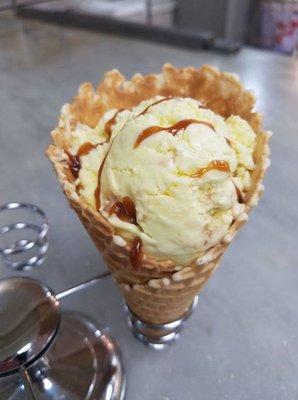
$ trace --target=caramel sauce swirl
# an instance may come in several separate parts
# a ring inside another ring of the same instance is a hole
[[[198,123],[201,124],[202,124],[208,127],[215,132],[216,132],[216,131],[213,124],[210,123],[206,121],[203,121],[199,120]]]
[[[135,206],[131,198],[127,196],[126,196],[122,199],[122,203],[121,201],[116,201],[112,206],[109,211],[109,215],[116,214],[117,217],[123,221],[131,223],[137,225],[137,218]]]
[[[237,196],[238,203],[244,203],[244,201],[242,193],[240,189],[234,184],[235,188],[235,189]]]
[[[211,162],[205,167],[197,169],[197,170],[190,176],[194,178],[198,178],[200,177],[207,172],[211,170],[216,170],[224,172],[230,172],[230,168],[228,163],[227,161],[219,160],[214,160]]]
[[[99,211],[100,205],[100,187],[99,182],[94,192],[95,204],[96,211]]]
[[[72,155],[70,152],[66,151],[66,153],[69,159],[68,164],[69,168],[71,171],[74,178],[78,178],[80,169],[81,167],[81,162],[80,157],[89,154],[89,152],[97,147],[97,145],[89,142],[84,142],[79,148],[76,155]]]
[[[102,171],[108,154],[108,151],[102,162],[98,172],[97,186],[94,192],[95,201],[95,205],[96,211],[99,211],[100,207],[100,183]],[[105,133],[108,137],[108,141],[110,139],[112,132],[113,125],[115,124],[117,116],[124,109],[119,109],[119,110],[115,112],[114,116],[107,121],[104,128]]]
[[[77,152],[77,157],[80,157],[89,154],[89,152],[97,147],[97,144],[93,144],[90,142],[84,142],[80,147]]]
[[[119,109],[119,110],[115,112],[114,116],[106,122],[104,129],[105,133],[108,137],[108,139],[110,139],[112,132],[113,125],[115,124],[116,120],[117,117],[120,112],[124,110],[123,109]]]
[[[148,106],[141,112],[136,116],[138,117],[142,115],[145,115],[152,106],[156,105],[165,101],[167,101],[173,98],[169,96],[169,97],[164,98],[157,101],[153,103]]]
[[[96,211],[99,211],[100,207],[100,184],[102,172],[104,166],[108,153],[109,152],[107,152],[100,166],[98,173],[97,186],[94,192],[95,201],[95,205]]]
[[[77,179],[79,175],[79,171],[81,167],[79,157],[76,156],[71,154],[70,152],[66,151],[66,153],[68,157],[68,166],[73,176],[73,177]]]
[[[153,126],[147,128],[142,131],[138,136],[135,142],[134,147],[135,148],[137,148],[144,140],[153,135],[161,131],[165,131],[173,135],[174,136],[181,130],[186,129],[189,125],[194,124],[201,124],[205,125],[214,131],[215,131],[214,127],[211,123],[204,121],[193,119],[183,119],[185,120],[181,120],[169,127]]]
[[[226,142],[231,148],[231,140],[225,137]]]

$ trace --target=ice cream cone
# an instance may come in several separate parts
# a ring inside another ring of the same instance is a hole
[[[241,226],[246,222],[248,213],[252,207],[257,204],[258,199],[263,190],[262,182],[265,171],[269,164],[269,151],[267,143],[271,133],[262,131],[260,114],[253,111],[255,100],[253,94],[244,89],[236,75],[221,72],[211,66],[203,66],[199,70],[191,67],[178,69],[166,63],[161,74],[142,76],[137,74],[129,82],[116,70],[109,72],[95,91],[90,83],[83,84],[80,88],[77,96],[70,105],[70,115],[67,119],[62,114],[57,128],[52,132],[53,144],[49,146],[46,153],[53,164],[59,180],[70,205],[75,211],[102,255],[122,293],[127,305],[139,318],[150,323],[163,324],[176,320],[182,316],[191,304],[194,298],[208,280],[218,265],[226,249]],[[105,112],[110,109],[127,109],[137,105],[142,100],[151,98],[157,95],[188,97],[200,100],[205,106],[224,117],[237,114],[249,123],[257,135],[254,157],[256,167],[251,174],[251,186],[244,199],[244,211],[233,221],[228,233],[221,242],[207,251],[189,265],[181,267],[170,261],[158,261],[145,254],[137,270],[131,266],[131,245],[114,232],[114,228],[106,218],[88,205],[77,193],[75,179],[69,169],[66,152],[70,145],[72,127],[78,122],[94,127]]]

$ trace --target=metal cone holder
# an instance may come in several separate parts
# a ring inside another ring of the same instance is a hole
[[[30,278],[14,277],[0,280],[0,400],[21,400],[25,398],[29,400],[123,400],[126,380],[123,359],[120,349],[107,328],[100,328],[95,322],[77,313],[61,312],[60,300],[110,275],[108,271],[97,277],[57,294],[41,282]],[[0,255],[8,268],[20,271],[28,271],[40,265],[45,259],[48,247],[48,221],[42,210],[34,205],[22,203],[10,203],[0,207],[0,214],[17,215],[12,212],[17,210],[29,213],[33,220],[39,218],[39,222],[23,222],[9,223],[0,228],[0,236],[1,242]],[[11,236],[21,233],[24,235],[20,239],[11,240]],[[31,238],[24,237],[25,231],[29,237],[29,231],[35,235]]]
[[[160,324],[155,324],[142,320],[126,305],[127,318],[128,324],[133,333],[141,342],[150,347],[156,350],[162,350],[167,347],[173,343],[180,337],[180,333],[183,328],[186,321],[191,315],[193,311],[197,306],[198,302],[198,296],[196,296],[191,306],[187,309],[182,317],[174,321],[168,323]]]

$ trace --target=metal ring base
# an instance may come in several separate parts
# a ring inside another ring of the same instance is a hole
[[[162,350],[172,344],[180,337],[180,333],[183,328],[185,321],[189,318],[193,311],[196,307],[198,303],[198,296],[196,296],[192,304],[181,318],[172,322],[163,324],[157,324],[149,323],[143,320],[136,316],[130,308],[126,304],[125,308],[127,313],[127,320],[129,327],[137,339],[146,345],[155,350]]]

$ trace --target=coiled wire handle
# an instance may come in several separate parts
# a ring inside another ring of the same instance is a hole
[[[19,222],[6,225],[0,228],[0,240],[7,234],[13,231],[30,230],[36,232],[36,236],[33,240],[25,238],[11,242],[7,247],[0,247],[0,254],[6,265],[13,270],[30,270],[37,266],[41,265],[45,259],[48,248],[48,237],[47,237],[49,226],[47,218],[44,212],[40,208],[33,204],[12,202],[1,206],[0,209],[0,213],[10,210],[24,209],[34,214],[39,216],[41,220],[40,224],[27,222]],[[20,261],[14,260],[14,257],[22,253],[24,253],[24,260]],[[27,252],[33,249],[36,253],[28,258]]]

